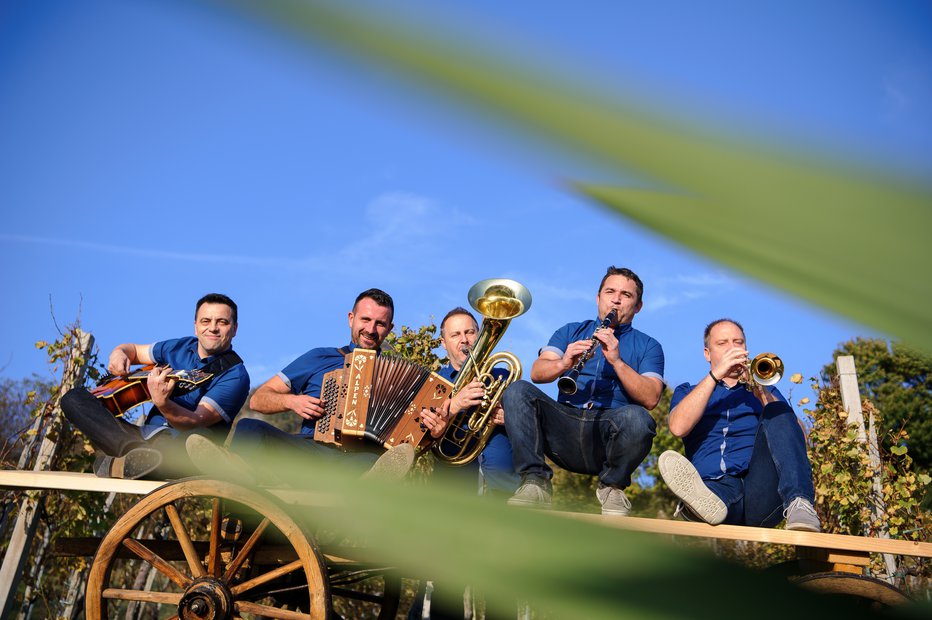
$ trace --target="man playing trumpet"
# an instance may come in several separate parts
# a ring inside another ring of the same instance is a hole
[[[681,501],[681,509],[685,518],[715,524],[723,523],[773,527],[786,517],[786,529],[820,531],[820,521],[813,507],[814,491],[803,431],[791,406],[775,387],[761,385],[750,375],[744,330],[740,324],[730,319],[720,319],[709,324],[704,331],[704,354],[711,367],[709,372],[696,386],[685,383],[677,387],[672,398],[669,426],[672,433],[683,439],[686,457],[672,451],[663,452],[659,460],[659,467],[665,482]]]
[[[630,325],[642,306],[643,285],[638,276],[629,269],[609,267],[597,292],[597,319],[568,324],[557,330],[532,366],[531,379],[536,383],[550,383],[569,372],[575,376],[575,390],[572,394],[561,391],[557,402],[529,383],[520,380],[507,388],[503,396],[507,434],[511,441],[515,468],[523,482],[508,504],[550,508],[552,469],[545,463],[545,455],[566,470],[600,476],[597,494],[602,514],[627,515],[631,505],[623,490],[631,483],[631,475],[650,451],[656,425],[648,412],[658,404],[663,388],[664,357],[660,343]],[[603,327],[605,320],[614,309],[616,320]],[[578,361],[591,353],[591,359],[580,366]]]

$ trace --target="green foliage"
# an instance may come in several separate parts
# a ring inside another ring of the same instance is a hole
[[[449,361],[446,357],[441,358],[434,352],[441,344],[440,338],[435,336],[438,328],[433,324],[420,326],[416,331],[406,326],[402,325],[400,335],[392,331],[386,338],[382,348],[406,359],[413,361],[435,372]]]
[[[31,378],[16,380],[6,378],[0,379],[0,440],[0,462],[5,467],[14,467],[26,440],[33,435],[29,430],[36,414],[34,407],[35,402],[44,401],[52,386],[46,381],[41,380],[37,375]]]
[[[841,344],[833,353],[832,360],[843,354],[854,356],[861,395],[872,402],[873,406],[882,414],[881,427],[887,450],[900,450],[894,439],[900,429],[907,428],[909,436],[907,443],[914,467],[927,473],[932,469],[932,357],[924,355],[898,341],[890,345],[885,340],[872,338],[858,338]],[[821,369],[823,381],[836,374],[834,362]]]
[[[446,30],[441,26],[415,28],[398,16],[364,14],[345,3],[284,0],[277,2],[244,1],[237,3],[276,23],[278,27],[416,78],[462,105],[469,105],[538,140],[547,140],[563,150],[630,179],[632,173],[671,190],[664,193],[575,182],[574,190],[689,248],[813,302],[913,342],[923,350],[932,354],[932,336],[924,309],[932,303],[932,281],[911,267],[932,263],[932,248],[924,234],[932,227],[931,188],[887,173],[883,169],[852,165],[845,155],[813,157],[811,145],[775,148],[693,123],[687,124],[663,102],[644,102],[640,93],[616,87],[613,98],[606,95],[603,83],[581,83],[578,76],[565,74],[503,49]],[[796,233],[801,220],[824,243],[810,244]],[[746,213],[749,203],[767,216],[767,227]]]
[[[814,383],[813,388],[819,395],[815,408],[805,411],[813,424],[808,437],[810,460],[813,466],[813,478],[816,494],[816,506],[821,518],[824,531],[831,533],[875,536],[884,529],[892,538],[925,541],[932,532],[932,523],[919,504],[924,489],[932,481],[927,474],[915,472],[907,443],[909,437],[904,429],[887,431],[879,449],[879,465],[872,466],[867,447],[859,441],[857,426],[848,423],[848,414],[843,406],[837,380],[829,384]],[[881,412],[875,409],[868,399],[862,402],[865,420],[872,414],[879,429],[884,427]],[[879,498],[874,491],[874,477],[879,478],[881,490]],[[884,572],[878,559],[875,569]]]

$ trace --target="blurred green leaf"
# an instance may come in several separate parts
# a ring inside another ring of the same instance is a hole
[[[665,194],[580,183],[572,185],[577,191],[690,248],[801,297],[911,342],[926,352],[932,352],[932,330],[926,309],[932,301],[932,286],[922,267],[932,263],[932,251],[924,236],[932,227],[932,189],[882,172],[846,164],[840,157],[813,156],[801,147],[796,151],[749,144],[737,137],[685,124],[671,113],[662,118],[655,110],[675,107],[638,102],[634,92],[625,101],[603,94],[600,89],[516,60],[503,53],[466,42],[440,26],[428,33],[399,25],[397,17],[362,15],[339,3],[281,0],[271,2],[239,2],[300,36],[330,44],[373,63],[390,66],[451,96],[453,101],[467,103],[498,116],[535,139],[545,138],[560,148],[588,157],[592,162],[625,175],[635,172]]]

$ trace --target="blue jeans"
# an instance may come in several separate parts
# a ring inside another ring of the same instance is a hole
[[[792,408],[784,402],[776,402],[767,405],[762,412],[748,469],[743,477],[728,476],[715,480],[704,480],[705,484],[728,506],[728,513],[723,523],[764,527],[773,527],[782,520],[785,507],[795,498],[802,497],[813,503],[814,491],[810,465],[806,451],[805,438]]]
[[[515,492],[520,483],[520,478],[514,469],[512,447],[505,429],[500,426],[493,431],[489,441],[479,457],[480,474],[483,480],[486,491],[496,493],[504,493],[510,495]]]
[[[655,422],[646,409],[635,404],[612,409],[581,409],[558,403],[529,382],[519,381],[508,386],[503,396],[507,432],[511,442],[515,470],[523,480],[533,479],[549,480],[554,473],[545,461],[545,455],[561,467],[571,472],[598,475],[601,484],[623,489],[630,485],[632,474],[649,453],[656,430]]]
[[[296,467],[288,467],[289,471],[294,472],[302,470],[305,465],[309,467],[319,466],[326,459],[340,459],[341,464],[365,471],[376,461],[382,451],[344,452],[327,444],[316,442],[311,434],[290,434],[264,421],[251,418],[242,418],[237,423],[228,448],[239,455],[251,465],[274,476],[286,474],[282,469],[283,461],[305,461]],[[269,456],[273,457],[274,462],[269,466]]]

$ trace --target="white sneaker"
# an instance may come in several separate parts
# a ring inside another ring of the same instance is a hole
[[[786,519],[785,529],[789,530],[819,532],[821,531],[821,525],[820,520],[812,504],[806,499],[802,497],[797,497],[788,505],[783,514]]]
[[[698,472],[686,457],[674,451],[668,450],[661,454],[658,460],[658,465],[664,481],[671,490],[695,516],[712,525],[720,524],[727,515],[727,507],[722,500],[711,491],[703,482]]]
[[[622,489],[604,485],[600,483],[596,493],[598,499],[601,505],[601,515],[628,516],[631,507],[631,503]]]
[[[517,490],[512,497],[507,500],[508,505],[520,506],[533,508],[546,509],[552,509],[552,491],[549,484],[536,479],[529,479],[522,484]]]

